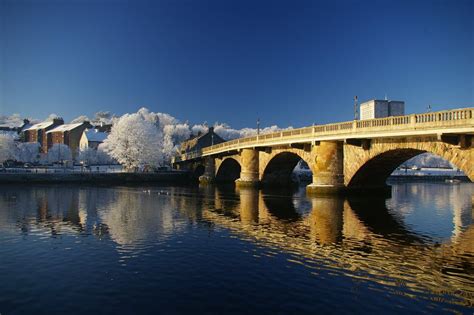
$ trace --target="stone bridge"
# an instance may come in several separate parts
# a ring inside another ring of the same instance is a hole
[[[361,120],[307,127],[237,139],[208,147],[201,150],[178,156],[174,162],[175,167],[194,171],[202,184],[217,181],[235,181],[237,186],[281,185],[290,183],[292,170],[301,159],[307,163],[313,175],[312,183],[307,187],[307,191],[313,193],[337,193],[349,190],[365,190],[387,187],[385,183],[389,175],[406,160],[422,153],[429,152],[439,156],[450,162],[464,172],[474,182],[474,108],[465,108],[455,110],[443,111],[367,120]]]

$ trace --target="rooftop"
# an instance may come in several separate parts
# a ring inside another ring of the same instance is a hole
[[[88,140],[88,141],[97,142],[102,142],[107,138],[108,134],[104,132],[97,131],[97,129],[89,129],[85,131],[85,134]]]
[[[33,125],[26,129],[24,129],[24,131],[29,130],[35,130],[42,129],[46,128],[50,126],[55,122],[52,121],[46,121],[36,124]]]
[[[57,127],[46,132],[46,133],[59,132],[69,131],[74,129],[84,124],[82,123],[77,123],[73,124],[65,124],[58,126]]]

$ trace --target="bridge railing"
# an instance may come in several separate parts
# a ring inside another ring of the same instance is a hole
[[[236,139],[207,147],[188,156],[183,156],[184,159],[189,159],[218,152],[237,149],[242,146],[251,144],[260,145],[271,144],[276,142],[289,141],[300,138],[315,138],[323,136],[331,136],[360,134],[364,132],[379,132],[407,130],[414,130],[420,127],[428,129],[432,126],[434,128],[446,127],[460,125],[464,123],[472,123],[474,116],[474,108],[459,109],[402,116],[394,116],[376,119],[352,121],[299,128],[243,138]]]
[[[187,152],[183,154],[180,154],[174,157],[172,162],[174,163],[182,161],[184,161],[197,158],[202,156],[202,151],[200,150],[197,150],[193,151]]]

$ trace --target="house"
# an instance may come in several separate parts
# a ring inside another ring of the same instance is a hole
[[[47,153],[48,145],[47,132],[59,126],[64,124],[63,118],[55,118],[55,119],[42,122],[28,127],[22,130],[21,137],[25,142],[40,142],[40,153]]]
[[[83,132],[81,137],[80,140],[80,149],[87,148],[97,149],[100,144],[107,138],[108,134],[104,132],[101,132],[96,128],[92,129],[88,129]]]
[[[111,132],[112,124],[105,124],[102,122],[98,123],[100,124],[95,124],[94,127],[97,131],[102,132],[109,133]]]
[[[80,140],[83,133],[86,128],[90,128],[91,126],[89,122],[81,122],[83,123],[64,124],[51,129],[46,132],[47,136],[47,142],[48,148],[52,147],[55,144],[63,144],[68,145],[71,151],[73,158],[78,154],[79,148]]]
[[[19,126],[13,126],[8,124],[2,125],[0,125],[0,131],[11,132],[15,132],[19,134],[21,132],[25,129],[26,129],[32,126],[30,123],[31,122],[27,119],[24,119],[23,121],[23,125]]]
[[[187,154],[193,152],[198,151],[205,147],[221,143],[226,141],[215,133],[213,127],[209,127],[208,132],[204,134],[199,134],[195,137],[192,137],[188,140],[182,143],[180,149],[180,154]]]

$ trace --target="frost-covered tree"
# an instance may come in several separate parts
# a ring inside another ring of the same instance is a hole
[[[51,121],[55,119],[60,118],[60,116],[54,113],[50,114],[46,119],[47,121]]]
[[[82,148],[79,152],[79,154],[77,160],[82,163],[86,165],[103,164],[110,164],[113,162],[112,159],[104,149],[104,145],[102,143],[97,149],[89,148],[90,147]]]
[[[257,129],[251,128],[235,129],[224,123],[215,122],[214,127],[214,132],[218,135],[225,140],[230,140],[238,138],[254,136],[257,135]],[[267,127],[260,129],[260,134],[265,134],[279,131],[292,129],[292,127],[283,128],[273,125],[274,126]],[[206,124],[200,124],[194,125],[191,129],[193,135],[197,135],[200,133],[205,133],[209,130]]]
[[[96,113],[92,121],[93,123],[97,125],[102,123],[105,124],[111,124],[114,116],[108,111],[100,111]]]
[[[10,116],[2,115],[0,115],[0,125],[4,125],[10,127],[17,127],[22,125],[23,124],[23,120],[19,114],[14,114]]]
[[[410,167],[416,166],[419,167],[425,167],[446,168],[453,168],[454,166],[448,161],[444,159],[439,156],[429,153],[423,153],[403,163],[405,166]]]
[[[36,142],[24,142],[26,143],[22,143],[18,144],[17,156],[18,160],[27,163],[34,163],[39,161],[39,159],[40,143]]]
[[[88,147],[86,147],[80,149],[77,160],[83,164],[88,165],[92,165],[97,163],[97,154],[96,150]]]
[[[73,119],[70,123],[82,123],[86,121],[90,121],[90,120],[86,115],[82,115],[80,116],[79,116]]]
[[[72,154],[70,149],[68,145],[62,144],[54,144],[48,151],[47,155],[47,159],[48,163],[52,164],[53,163],[63,161],[68,161],[72,160]]]
[[[164,126],[163,131],[163,149],[164,161],[169,162],[173,156],[174,156],[178,153],[180,143],[188,139],[191,133],[188,123],[182,124],[172,124]]]
[[[115,162],[112,157],[108,154],[106,148],[106,144],[103,143],[99,145],[96,151],[96,160],[97,164],[108,164],[115,163]]]
[[[0,133],[0,163],[2,163],[10,159],[15,160],[17,156],[17,149],[15,141],[15,136],[9,133]]]
[[[193,135],[203,134],[207,132],[208,131],[208,127],[206,123],[202,123],[204,124],[200,124],[194,125],[191,129],[191,131]]]
[[[163,160],[162,146],[163,146],[162,134],[159,128],[158,121],[149,113],[147,109],[140,109],[137,113],[131,114],[126,114],[116,120],[108,137],[104,142],[106,145],[106,149],[110,156],[115,159],[127,169],[131,170],[145,165],[156,166],[160,165]]]

